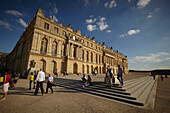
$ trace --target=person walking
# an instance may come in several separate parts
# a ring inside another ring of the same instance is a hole
[[[52,76],[49,74],[47,85],[45,94],[46,93],[47,95],[48,91],[48,87],[49,88],[51,89],[51,93],[53,93],[53,91],[52,87],[54,84],[53,85],[54,80]]]
[[[36,80],[36,82],[37,86],[36,84],[35,94],[34,95],[36,96],[38,92],[39,88],[40,87],[42,95],[44,94],[43,83],[45,80],[45,74],[42,70],[41,68],[40,71],[39,70]]]
[[[163,81],[164,78],[162,74],[161,75],[161,80]]]
[[[55,73],[55,77],[58,77],[58,70],[56,68]]]
[[[111,70],[111,69],[108,65],[107,69],[106,76],[105,78],[107,86],[105,87],[111,87],[111,80],[113,73]]]
[[[36,72],[35,70],[34,75],[34,85],[33,89],[35,89],[36,85],[36,80],[38,71]]]
[[[122,86],[123,84],[123,70],[120,66],[119,64],[118,67],[118,71],[117,78],[121,84]],[[120,79],[121,77],[121,81]]]
[[[31,85],[34,79],[34,76],[32,71],[29,79],[30,81],[29,90],[31,90]]]
[[[3,85],[3,92],[4,94],[2,100],[4,100],[8,92],[9,82],[10,78],[11,78],[9,74],[6,72],[5,73]]]

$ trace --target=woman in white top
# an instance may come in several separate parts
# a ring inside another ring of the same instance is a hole
[[[49,73],[49,75],[47,84],[46,93],[45,91],[46,95],[48,92],[48,88],[52,89],[51,90],[51,93],[53,93],[53,89],[52,88],[54,79],[53,78]]]

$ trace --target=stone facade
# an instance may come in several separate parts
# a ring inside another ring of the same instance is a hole
[[[104,41],[102,45],[95,41],[95,36],[91,39],[85,35],[81,35],[81,31],[78,29],[74,32],[70,23],[66,27],[62,25],[62,21],[58,22],[60,23],[54,21],[53,18],[49,18],[44,15],[44,11],[38,7],[38,9],[32,20],[20,38],[12,52],[9,55],[9,68],[13,71],[17,71],[23,74],[30,69],[30,63],[33,59],[36,63],[35,66],[36,70],[43,69],[47,73],[54,73],[55,69],[58,69],[59,73],[61,73],[65,70],[68,73],[72,73],[79,74],[83,73],[87,74],[87,73],[91,74],[95,69],[99,74],[106,73],[106,68],[109,64],[115,74],[117,73],[117,64],[124,68],[125,73],[129,72],[128,65],[127,57],[117,51],[115,51],[111,48],[106,47]]]

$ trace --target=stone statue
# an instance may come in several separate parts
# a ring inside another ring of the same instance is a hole
[[[36,63],[33,59],[31,62],[30,60],[30,67],[33,68],[34,68]]]

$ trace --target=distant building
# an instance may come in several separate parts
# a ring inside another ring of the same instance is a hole
[[[80,33],[82,32],[78,29],[75,31],[73,31],[71,24],[68,24],[67,27],[63,26],[61,20],[60,23],[54,21],[53,18],[49,18],[44,15],[44,11],[39,7],[31,22],[21,36],[19,40],[14,48],[8,57],[9,57],[8,68],[13,71],[17,71],[23,74],[30,69],[30,63],[33,59],[36,63],[35,66],[36,70],[43,69],[47,73],[54,73],[55,69],[58,69],[59,73],[61,73],[65,70],[68,73],[74,73],[76,74],[87,73],[91,74],[95,69],[99,74],[106,73],[106,68],[109,64],[115,74],[117,73],[117,67],[118,63],[121,67],[123,67],[126,73],[129,71],[128,66],[128,62],[127,57],[122,54],[118,53],[118,51],[114,51],[112,47],[108,48],[106,47],[104,41],[102,45],[95,41],[95,36],[91,39]]]

